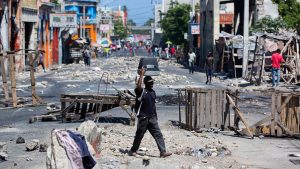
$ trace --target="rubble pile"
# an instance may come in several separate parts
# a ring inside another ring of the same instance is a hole
[[[99,81],[104,72],[109,73],[109,81],[105,83],[113,84],[113,83],[126,80],[134,82],[134,80],[137,75],[137,67],[140,57],[125,58],[127,57],[121,57],[117,59],[113,58],[109,58],[105,60],[94,60],[91,67],[85,67],[83,63],[75,64],[65,65],[56,71],[51,77],[51,78],[63,80],[94,81]],[[172,62],[168,61],[160,60],[159,65],[162,70],[159,76],[154,77],[157,85],[164,85],[173,84],[177,82],[182,81],[187,82],[187,76],[181,76],[174,74],[165,73],[162,68],[170,66],[178,67],[182,65]],[[70,84],[66,87],[71,88],[79,87],[76,85]],[[102,80],[106,81],[106,77]],[[46,85],[42,83],[41,86]]]

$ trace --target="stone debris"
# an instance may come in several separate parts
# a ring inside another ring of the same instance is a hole
[[[204,148],[192,148],[187,151],[186,154],[200,158],[214,157],[219,156],[223,157],[229,155],[231,155],[231,151],[227,148],[224,146],[214,147],[206,145],[206,147]]]
[[[61,109],[60,106],[59,106],[55,103],[48,103],[46,109],[51,111],[56,110],[60,110]]]
[[[98,128],[96,124],[93,121],[89,120],[82,123],[81,124],[78,129],[78,132],[84,136],[85,136],[86,140],[93,146],[94,150],[98,153],[100,152],[100,147],[102,136],[101,132],[102,133],[100,128]]]
[[[5,142],[0,142],[0,152],[7,151],[7,143]]]
[[[31,142],[27,143],[26,146],[26,151],[33,151],[39,148],[39,140],[35,139],[31,140]]]
[[[104,61],[95,60],[93,63],[95,67],[87,68],[80,64],[72,64],[66,65],[57,70],[53,75],[49,75],[54,79],[70,80],[89,81],[99,81],[101,76],[104,72],[109,72],[109,78],[107,82],[106,77],[103,80],[105,84],[112,84],[119,81],[129,80],[133,82],[136,76],[137,68],[140,58],[136,57],[132,58],[121,57],[117,59],[113,58],[109,58],[103,62]],[[168,85],[180,82],[180,81],[189,83],[187,76],[182,76],[174,74],[165,73],[162,68],[160,76],[155,76],[156,85]],[[181,65],[176,63],[172,63],[168,61],[159,60],[159,67],[173,66],[174,67],[180,67]],[[37,84],[42,87],[46,87],[50,84],[41,82],[41,83]],[[66,88],[73,88],[78,87],[75,85],[68,84]],[[107,66],[113,67],[116,69],[110,69],[105,71]],[[90,91],[89,89],[85,91]]]
[[[7,152],[0,152],[0,162],[7,161],[8,156]]]
[[[149,156],[143,156],[143,164],[144,166],[148,166],[150,164],[150,160]]]
[[[0,162],[3,161],[7,161],[8,156],[7,151],[7,144],[4,142],[0,142]]]
[[[202,159],[202,161],[201,159],[202,163],[207,163],[208,162],[207,159]]]
[[[40,144],[39,148],[39,152],[47,152],[48,145],[46,144]]]
[[[25,139],[24,138],[19,136],[16,141],[16,144],[21,144],[25,143]]]
[[[26,161],[33,161],[33,159],[28,157],[27,159],[26,157]]]

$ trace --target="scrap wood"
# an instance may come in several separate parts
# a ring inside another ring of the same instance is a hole
[[[57,117],[54,115],[40,115],[38,116],[33,116],[29,119],[29,123],[33,123],[37,121],[57,121]]]
[[[270,117],[272,116],[268,116],[259,121],[255,123],[249,127],[251,131],[255,131],[257,127],[259,127],[263,124],[267,122],[270,122],[272,118]],[[247,129],[245,128],[240,132],[242,133],[246,133],[247,131]]]
[[[246,134],[249,136],[252,138],[253,138],[253,134],[250,129],[248,124],[244,118],[241,111],[239,109],[235,104],[231,97],[227,94],[226,95],[228,99],[228,100],[232,106],[233,109],[237,115],[238,115],[245,126],[247,130],[248,133]]]
[[[286,106],[287,104],[293,96],[294,95],[290,95],[286,98],[285,98],[284,102],[282,104],[278,110],[277,109],[278,113],[279,114],[280,114]]]
[[[276,121],[277,125],[283,129],[283,130],[287,132],[288,135],[293,136],[293,133],[280,122],[278,121]]]

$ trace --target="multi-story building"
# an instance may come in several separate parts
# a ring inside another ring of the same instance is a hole
[[[96,43],[97,41],[97,29],[98,29],[97,25],[99,21],[97,17],[99,0],[64,0],[64,3],[62,3],[62,9],[67,12],[76,12],[77,16],[77,20],[79,27],[79,31],[78,31],[81,36],[90,38],[92,43]]]

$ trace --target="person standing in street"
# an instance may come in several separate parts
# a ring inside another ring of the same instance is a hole
[[[285,62],[285,61],[280,53],[281,52],[280,49],[277,49],[275,53],[272,54],[272,59],[271,57],[272,61],[272,87],[275,87],[279,85],[280,77],[280,64],[281,62]]]
[[[139,72],[139,77],[136,88],[135,87],[136,99],[135,112],[137,113],[138,121],[137,128],[133,144],[129,152],[127,153],[131,156],[136,156],[140,145],[145,133],[146,133],[147,129],[154,138],[157,144],[158,148],[160,152],[160,157],[166,157],[172,155],[172,153],[170,153],[166,152],[166,149],[164,139],[160,129],[158,125],[157,119],[156,104],[155,106],[156,95],[155,91],[153,89],[153,84],[154,84],[153,80],[151,76],[145,76],[144,80],[145,88],[142,88],[142,79],[144,75],[145,71],[144,69],[140,69]]]
[[[39,59],[38,66],[40,66],[41,65],[43,69],[44,72],[46,72],[44,64],[44,55],[45,51],[41,50],[39,52]]]
[[[194,73],[194,63],[196,55],[195,54],[192,49],[190,49],[188,55],[189,70],[189,73],[192,74]]]
[[[213,73],[213,65],[214,63],[213,56],[212,52],[209,52],[208,56],[207,56],[205,64],[206,74],[207,79],[206,84],[209,84],[207,83],[211,84],[212,77]]]

